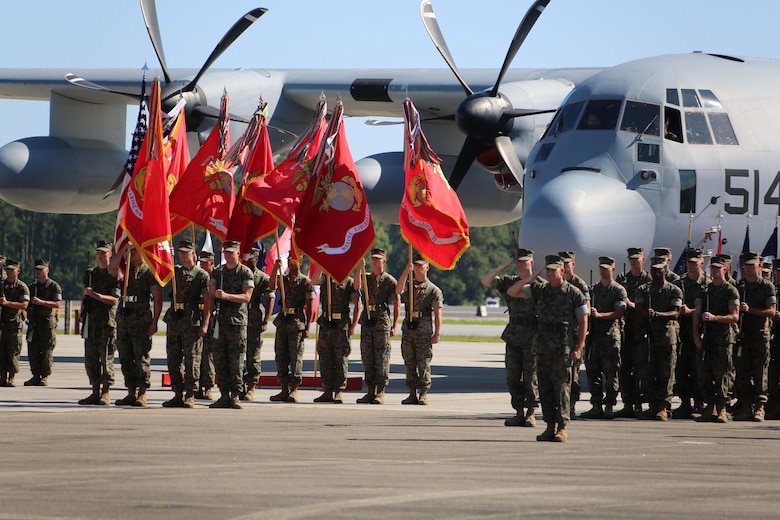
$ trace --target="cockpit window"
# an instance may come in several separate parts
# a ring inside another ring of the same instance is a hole
[[[710,108],[723,109],[723,106],[715,95],[711,90],[699,90],[699,94],[705,108]]]
[[[672,105],[679,106],[679,94],[677,89],[671,88],[666,88],[666,103]]]
[[[738,141],[735,133],[729,119],[728,114],[721,112],[710,112],[708,115],[715,139],[715,143],[723,145],[738,145]]]
[[[659,105],[644,103],[633,101],[627,101],[622,120],[620,130],[648,135],[658,136],[660,129],[660,109]]]
[[[587,105],[582,117],[577,128],[581,130],[615,130],[617,123],[621,105],[621,100],[590,100]]]
[[[576,122],[585,102],[581,101],[579,102],[570,104],[564,107],[560,114],[556,129],[556,132],[565,132],[574,129]]]
[[[702,112],[685,112],[686,132],[686,139],[689,144],[712,144],[712,138],[709,131],[704,113]]]
[[[665,107],[664,112],[664,135],[665,139],[671,140],[679,143],[683,143],[682,121],[680,111],[671,107]]]
[[[698,95],[694,89],[682,89],[682,98],[684,107],[696,108],[700,108],[701,106]]]

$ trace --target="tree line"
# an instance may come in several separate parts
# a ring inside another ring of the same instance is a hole
[[[81,299],[83,274],[88,265],[94,265],[94,246],[98,239],[113,241],[116,223],[116,212],[92,215],[49,214],[25,211],[0,200],[0,253],[21,262],[21,279],[28,283],[34,279],[33,262],[39,258],[50,260],[50,276],[62,285],[64,299]],[[512,249],[512,233],[518,223],[488,228],[470,228],[471,245],[450,272],[431,268],[430,277],[442,290],[447,305],[474,305],[483,303],[485,297],[494,293],[481,285],[480,278],[490,270],[508,259]],[[376,246],[388,250],[387,271],[398,277],[408,262],[408,244],[400,237],[400,228],[396,225],[375,223],[376,233]],[[174,238],[174,245],[181,239],[189,239],[192,232],[186,231]],[[197,247],[202,246],[204,237],[203,231],[196,231]],[[273,243],[270,237],[263,241],[267,250]]]

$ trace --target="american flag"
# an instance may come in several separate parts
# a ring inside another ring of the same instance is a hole
[[[130,183],[139,152],[147,131],[147,109],[146,86],[146,72],[144,72],[142,82],[141,97],[139,107],[139,112],[136,126],[133,135],[130,149],[127,160],[123,169],[123,180],[117,217],[114,246],[114,252],[117,253],[127,244],[128,240],[127,234],[120,224],[127,205],[127,190]],[[119,270],[119,278],[122,279],[125,270],[124,259]]]

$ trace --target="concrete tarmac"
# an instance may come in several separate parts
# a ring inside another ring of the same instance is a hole
[[[433,380],[429,406],[404,406],[399,403],[406,396],[399,338],[393,339],[392,378],[385,406],[354,404],[362,392],[347,392],[345,405],[312,403],[318,389],[301,390],[301,404],[272,403],[267,399],[278,389],[261,387],[243,410],[209,409],[203,400],[193,409],[162,409],[161,402],[170,398],[170,389],[160,387],[165,367],[164,336],[154,337],[153,375],[148,409],[76,405],[76,401],[90,393],[83,365],[83,342],[78,336],[59,336],[50,387],[0,387],[0,519],[282,519],[445,518],[449,519],[539,517],[555,518],[776,517],[780,508],[777,468],[780,463],[780,421],[703,424],[690,421],[578,420],[571,423],[566,444],[535,442],[543,427],[529,428],[506,428],[502,422],[512,415],[504,383],[503,344],[445,342],[434,347]],[[273,373],[273,342],[265,340],[263,373]],[[353,341],[351,375],[361,375],[358,341]],[[125,395],[117,361],[117,384],[112,390],[112,401]],[[306,371],[312,371],[313,340],[307,340]],[[24,355],[18,385],[31,375]],[[580,413],[589,408],[586,393],[576,407]]]

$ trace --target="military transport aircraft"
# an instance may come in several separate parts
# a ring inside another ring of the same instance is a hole
[[[341,95],[348,116],[402,117],[402,102],[408,94],[424,117],[432,118],[425,129],[428,140],[442,158],[455,186],[465,179],[460,195],[471,226],[497,225],[518,219],[522,210],[522,164],[568,91],[597,69],[508,69],[524,39],[550,0],[535,0],[524,17],[511,13],[521,22],[499,71],[485,69],[459,71],[449,53],[429,0],[423,0],[420,7],[424,25],[451,70],[382,69],[362,70],[335,69],[303,70],[217,69],[210,66],[250,25],[263,23],[264,8],[253,9],[239,19],[225,35],[199,71],[167,68],[154,0],[141,0],[141,9],[162,73],[164,109],[170,109],[182,95],[187,101],[187,117],[191,148],[196,147],[213,126],[222,91],[228,91],[234,136],[254,110],[261,95],[269,105],[271,137],[276,152],[283,151],[308,124],[322,92],[333,102]],[[0,97],[50,101],[50,135],[20,139],[0,148],[0,197],[17,206],[36,211],[75,213],[103,212],[116,208],[116,200],[99,203],[126,161],[126,106],[137,103],[141,77],[137,69],[89,70],[64,69],[23,70],[0,70]],[[401,141],[397,151],[364,158],[357,163],[375,220],[396,222],[403,183]]]
[[[525,170],[524,215],[520,228],[519,243],[547,252],[577,250],[577,266],[594,269],[601,254],[624,261],[629,246],[671,246],[677,258],[683,251],[690,233],[692,245],[717,249],[716,227],[722,226],[723,252],[738,256],[749,226],[750,250],[761,252],[773,232],[780,214],[780,91],[780,61],[697,52],[641,59],[606,69],[579,83],[560,108],[540,142],[533,149]]]

